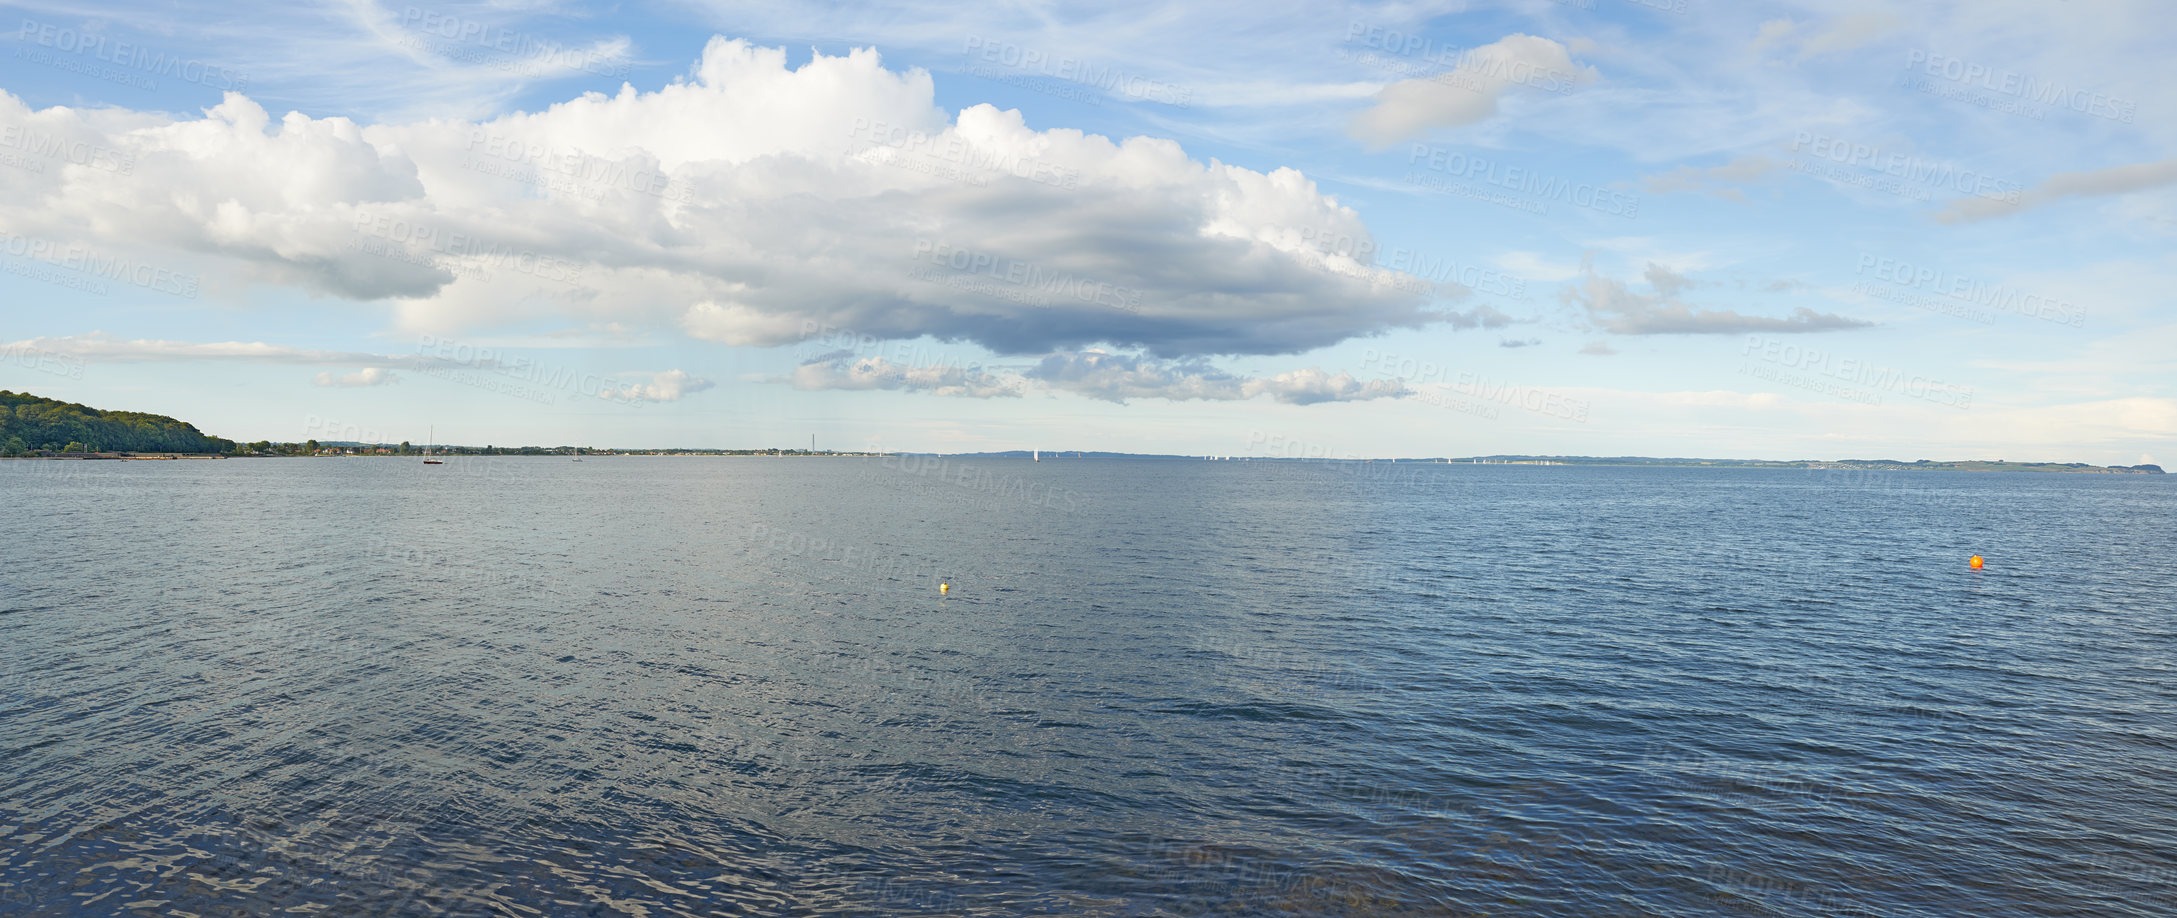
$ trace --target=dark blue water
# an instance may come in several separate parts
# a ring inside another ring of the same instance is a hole
[[[454,459],[440,469],[395,459],[0,464],[0,912],[45,915],[416,914],[497,915],[2172,915],[2177,898],[2177,487],[2168,477],[1141,461],[912,463],[871,459]]]

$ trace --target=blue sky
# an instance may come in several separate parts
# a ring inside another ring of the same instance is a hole
[[[2170,279],[2177,270],[2174,20],[2145,0],[1891,4],[1540,0],[1474,4],[1031,5],[993,13],[947,4],[229,4],[210,14],[162,5],[17,3],[0,72],[0,386],[104,406],[169,413],[233,439],[374,439],[516,444],[920,449],[1104,449],[1225,455],[1410,456],[1530,453],[1816,458],[1995,458],[2123,463],[2168,461],[2177,427]]]

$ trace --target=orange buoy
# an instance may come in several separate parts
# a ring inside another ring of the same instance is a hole
[[[1970,568],[1974,570],[1982,570],[1984,565],[1984,560],[1981,556],[1975,555],[1970,557],[1969,564]]]

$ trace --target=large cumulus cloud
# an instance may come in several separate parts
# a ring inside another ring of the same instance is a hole
[[[376,126],[291,113],[278,119],[237,93],[195,118],[114,110],[30,109],[14,96],[0,97],[0,126],[113,150],[107,161],[0,175],[0,193],[31,235],[80,244],[161,245],[252,281],[297,285],[320,295],[390,304],[398,327],[414,333],[612,321],[736,345],[781,345],[839,328],[883,338],[941,337],[1018,355],[1115,345],[1163,357],[1295,353],[1359,336],[1444,320],[1425,292],[1347,254],[1372,250],[1366,225],[1300,173],[1195,161],[1172,141],[1029,128],[1017,112],[976,105],[952,117],[936,106],[928,72],[887,70],[868,49],[789,68],[784,51],[714,38],[690,76],[651,93],[625,87],[479,123],[444,120]]]

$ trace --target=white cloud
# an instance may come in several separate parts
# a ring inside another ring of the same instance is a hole
[[[798,366],[787,381],[799,390],[888,390],[922,392],[943,396],[978,398],[1017,397],[1021,395],[1021,382],[1018,377],[1007,377],[968,367],[954,366],[916,366],[899,364],[876,357],[856,359],[848,352],[817,357]]]
[[[554,321],[580,326],[616,323],[634,333],[665,330],[732,344],[788,344],[826,326],[889,339],[932,335],[1025,355],[1108,343],[1167,356],[1294,353],[1365,335],[1441,322],[1423,293],[1379,280],[1376,268],[1326,263],[1306,233],[1369,239],[1360,217],[1290,168],[1263,172],[1193,159],[1174,141],[1030,129],[1019,114],[979,104],[950,117],[935,105],[933,78],[923,70],[887,71],[871,49],[788,67],[784,51],[715,38],[689,78],[652,92],[598,93],[480,123],[446,120],[376,126],[294,113],[275,119],[253,100],[232,92],[198,119],[116,110],[30,109],[16,96],[0,97],[0,125],[78,136],[134,159],[129,174],[87,169],[0,175],[0,203],[28,217],[20,231],[67,241],[163,244],[320,294],[389,303],[398,328],[411,332],[480,332]],[[958,266],[932,256],[966,252]]]
[[[1645,176],[1642,187],[1650,194],[1667,194],[1677,192],[1702,192],[1737,201],[1744,201],[1744,193],[1735,186],[1751,183],[1780,168],[1783,164],[1769,157],[1757,154],[1738,157],[1721,165],[1703,168],[1683,165],[1668,173]]]
[[[1491,262],[1518,277],[1547,282],[1559,282],[1573,279],[1581,275],[1581,265],[1575,261],[1553,261],[1536,252],[1514,250],[1495,256]]]
[[[1403,80],[1387,86],[1375,96],[1372,106],[1353,117],[1348,129],[1354,137],[1377,148],[1420,135],[1431,129],[1472,124],[1496,115],[1499,101],[1516,87],[1525,86],[1544,93],[1564,93],[1598,79],[1595,69],[1574,64],[1565,46],[1549,39],[1515,33],[1496,42],[1464,53],[1453,70],[1428,77]]]
[[[1332,375],[1318,368],[1312,367],[1248,381],[1243,387],[1250,395],[1266,393],[1281,402],[1297,405],[1404,397],[1410,392],[1399,379],[1382,379],[1360,381],[1344,370]]]
[[[1883,11],[1867,11],[1837,16],[1818,29],[1786,19],[1768,20],[1760,25],[1750,46],[1758,52],[1774,47],[1796,46],[1795,61],[1802,62],[1821,55],[1851,51],[1898,31],[1906,24],[1897,14]]]
[[[1333,375],[1314,367],[1253,379],[1223,371],[1199,360],[1165,361],[1147,357],[1093,352],[1049,354],[1025,376],[1049,388],[1119,403],[1133,397],[1178,400],[1238,401],[1266,394],[1278,401],[1296,405],[1402,397],[1410,392],[1398,380],[1374,380],[1362,382],[1343,370]]]
[[[62,353],[87,359],[116,362],[136,362],[210,360],[263,363],[322,365],[378,365],[424,366],[434,362],[421,357],[303,349],[263,342],[189,342],[153,339],[121,339],[99,330],[81,335],[32,338],[7,346]]]
[[[1484,304],[1465,311],[1446,311],[1441,313],[1445,322],[1455,329],[1493,329],[1502,328],[1519,321],[1490,305]]]
[[[380,367],[367,367],[352,373],[337,375],[329,371],[318,374],[314,380],[314,385],[322,387],[339,387],[343,388],[372,387],[400,381],[398,377]]]
[[[1951,224],[1973,222],[2017,213],[2066,198],[2117,195],[2177,183],[2177,158],[2081,172],[2070,172],[2053,175],[2037,187],[2025,190],[2015,202],[1990,197],[1972,196],[1956,199],[1935,216],[1938,221]]]
[[[1625,282],[1598,274],[1590,264],[1581,282],[1562,289],[1561,301],[1583,309],[1589,321],[1607,332],[1630,335],[1677,334],[1728,334],[1752,332],[1790,333],[1831,331],[1867,327],[1874,323],[1797,307],[1786,317],[1748,315],[1729,309],[1711,309],[1690,305],[1679,298],[1679,294],[1698,283],[1652,262],[1646,268],[1646,278],[1653,292],[1645,294],[1635,292]],[[1582,353],[1601,353],[1590,349]]]
[[[1239,401],[1267,395],[1280,402],[1297,405],[1402,397],[1409,392],[1398,380],[1360,381],[1347,372],[1329,373],[1315,366],[1262,377],[1247,377],[1224,371],[1199,358],[1163,360],[1149,356],[1092,351],[1051,353],[1022,373],[987,371],[979,367],[901,364],[874,357],[857,358],[845,350],[804,361],[789,378],[771,380],[807,390],[899,390],[969,398],[1018,397],[1030,388],[1122,403],[1129,399],[1148,398],[1175,401]]]
[[[696,377],[682,370],[675,369],[652,374],[649,382],[628,383],[616,388],[603,388],[598,396],[605,400],[668,402],[678,401],[686,395],[712,388],[715,384],[709,380]]]
[[[446,358],[433,354],[397,355],[301,349],[259,342],[191,342],[151,339],[120,339],[99,331],[83,335],[33,338],[5,345],[5,349],[54,352],[101,362],[154,362],[209,361],[270,364],[361,366],[360,370],[342,375],[324,371],[315,376],[312,384],[323,387],[368,387],[401,381],[387,367],[427,370],[438,369],[493,370],[502,367],[527,365],[519,360],[511,363],[465,344]],[[677,369],[649,374],[647,379],[604,388],[599,397],[615,400],[669,402],[714,386],[714,382]]]

